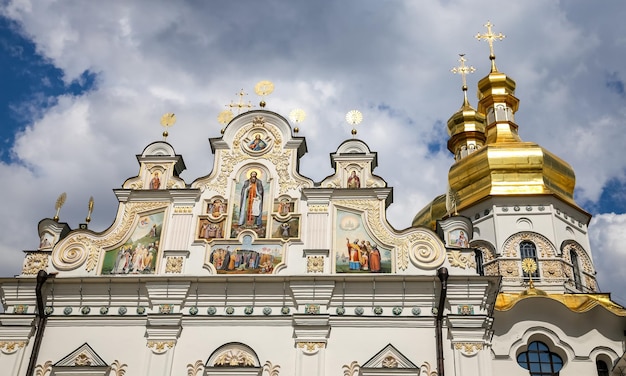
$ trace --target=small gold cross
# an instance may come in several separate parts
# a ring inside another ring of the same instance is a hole
[[[465,54],[459,54],[460,57],[458,61],[460,62],[460,66],[452,68],[451,72],[455,74],[459,74],[462,76],[463,90],[465,91],[467,90],[466,75],[475,72],[476,69],[472,66],[466,66],[465,63],[467,61],[465,57],[464,58]]]
[[[241,91],[237,94],[235,94],[239,96],[239,101],[238,103],[234,103],[231,99],[231,103],[227,105],[225,105],[231,109],[236,108],[237,110],[237,114],[239,114],[240,113],[242,109],[249,109],[253,107],[254,107],[249,101],[248,104],[243,103],[243,97],[248,94],[247,93],[246,94],[242,88]]]

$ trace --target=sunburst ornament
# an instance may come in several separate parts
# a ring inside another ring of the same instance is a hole
[[[266,104],[264,97],[270,94],[274,91],[274,85],[271,81],[265,80],[257,83],[254,88],[256,94],[262,97],[261,99],[260,106],[262,108],[264,108]]]
[[[168,131],[167,129],[172,126],[176,123],[176,117],[174,113],[165,113],[161,118],[160,123],[164,128],[165,126],[165,131],[163,132],[164,142],[168,136]]]
[[[218,114],[217,119],[219,123],[225,126],[226,125],[234,118],[234,113],[230,110],[224,110]],[[225,129],[223,128],[222,127],[221,133],[223,134]]]
[[[352,110],[347,113],[345,118],[348,123],[348,124],[352,125],[353,128],[351,132],[353,136],[354,137],[357,133],[356,129],[356,125],[360,124],[363,120],[363,116],[361,112],[357,110]]]
[[[530,258],[526,258],[522,260],[522,269],[529,277],[529,284],[531,289],[534,289],[534,284],[532,278],[533,273],[535,273],[537,269],[537,265],[536,261]]]
[[[306,117],[306,114],[304,110],[300,109],[295,109],[290,112],[289,116],[292,121],[296,123],[296,127],[294,129],[294,133],[298,133],[299,129],[298,125],[303,122]]]
[[[64,204],[66,200],[67,196],[66,192],[62,192],[58,197],[55,203],[55,207],[56,211],[55,215],[52,219],[57,222],[59,221],[59,216],[60,210]]]

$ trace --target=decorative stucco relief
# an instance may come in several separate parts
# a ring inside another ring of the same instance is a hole
[[[97,266],[101,253],[104,248],[112,246],[122,241],[128,234],[138,214],[147,211],[166,207],[168,203],[160,202],[139,202],[123,204],[123,216],[115,228],[109,233],[98,236],[81,232],[70,235],[57,247],[52,251],[52,261],[54,266],[58,269],[64,271],[74,270],[84,264],[87,271],[90,272]]]
[[[519,246],[522,241],[530,241],[534,243],[537,249],[538,255],[541,258],[549,258],[556,257],[556,249],[552,243],[545,237],[539,234],[530,232],[520,232],[509,237],[503,244],[503,253],[505,257],[519,257]]]
[[[336,205],[357,210],[365,213],[364,219],[367,223],[374,236],[384,243],[395,247],[396,251],[396,267],[401,270],[406,270],[410,259],[413,264],[419,268],[426,269],[433,269],[442,265],[445,260],[446,254],[444,245],[434,234],[422,229],[416,229],[410,232],[400,235],[391,232],[380,220],[384,215],[381,211],[381,205],[380,201],[374,200],[338,200],[332,202]]]

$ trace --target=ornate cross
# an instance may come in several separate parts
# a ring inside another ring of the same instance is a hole
[[[478,33],[475,37],[480,41],[481,40],[485,40],[488,42],[490,49],[490,57],[492,60],[496,58],[495,57],[493,46],[493,41],[496,40],[502,40],[506,37],[502,33],[494,34],[492,31],[492,26],[493,26],[489,21],[484,25],[487,29],[487,33],[483,34]]]
[[[460,62],[460,66],[452,68],[451,72],[455,74],[459,74],[462,76],[463,90],[467,92],[466,75],[475,72],[476,69],[472,66],[466,66],[465,63],[467,61],[464,56],[466,55],[464,54],[459,54],[460,57],[458,61]]]
[[[230,108],[231,109],[236,108],[237,110],[237,114],[239,114],[240,113],[242,109],[249,109],[253,107],[254,107],[250,102],[247,104],[243,103],[243,97],[248,94],[246,93],[245,93],[243,89],[237,94],[239,97],[239,102],[235,104],[231,99],[231,103],[226,106]]]

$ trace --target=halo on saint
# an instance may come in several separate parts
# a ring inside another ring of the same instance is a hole
[[[258,180],[262,180],[261,177],[262,177],[262,173],[260,169],[254,168],[250,168],[246,173],[246,177],[248,180],[251,176],[252,172],[255,172]]]

